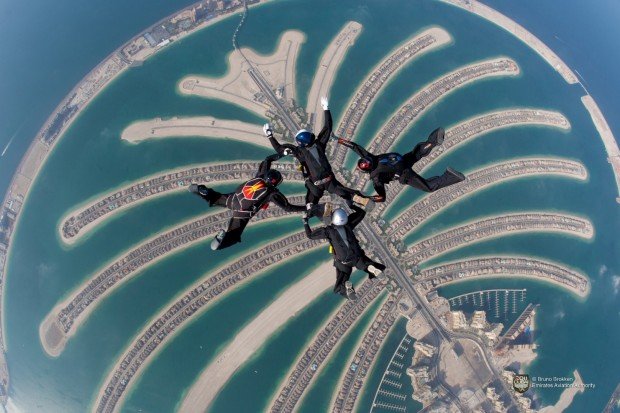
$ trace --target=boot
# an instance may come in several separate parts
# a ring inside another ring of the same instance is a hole
[[[222,229],[222,231],[221,229],[213,240],[211,244],[211,249],[215,251],[216,250],[218,249],[226,233],[226,231]]]
[[[355,290],[354,290],[352,282],[348,281],[345,282],[345,283],[347,298],[350,300],[355,301],[357,300],[357,296]]]

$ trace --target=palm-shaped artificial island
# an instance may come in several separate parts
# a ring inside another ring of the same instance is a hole
[[[451,206],[488,188],[521,178],[587,180],[588,172],[581,162],[556,157],[528,156],[499,161],[466,171],[467,180],[421,197],[401,211],[394,205],[406,190],[398,184],[388,185],[387,202],[375,205],[356,232],[367,252],[387,265],[388,281],[360,280],[355,301],[343,301],[308,341],[275,392],[268,408],[273,411],[294,411],[347,334],[369,313],[372,318],[351,355],[332,394],[331,410],[352,412],[388,334],[400,316],[406,318],[407,332],[385,372],[372,406],[402,410],[398,383],[406,377],[392,367],[399,366],[410,376],[415,398],[427,406],[452,405],[464,410],[484,406],[529,411],[531,400],[512,390],[512,380],[520,365],[534,359],[535,344],[515,345],[522,332],[531,326],[537,306],[527,302],[524,289],[487,289],[444,299],[437,291],[443,286],[480,279],[526,278],[553,284],[582,300],[590,293],[590,279],[579,271],[540,257],[509,255],[479,255],[456,261],[436,262],[441,256],[468,245],[520,233],[558,233],[588,241],[595,233],[589,219],[566,212],[538,210],[510,211],[449,227],[415,242],[408,241],[418,228]],[[298,54],[307,37],[299,31],[285,31],[272,54],[264,55],[237,45],[237,35],[246,18],[247,8],[233,37],[234,50],[229,56],[229,72],[223,77],[188,76],[178,81],[178,92],[231,103],[270,121],[278,138],[288,142],[301,127],[317,131],[322,123],[320,96],[330,96],[341,66],[364,27],[356,21],[346,23],[325,49],[316,69],[305,108],[299,106],[295,76]],[[128,343],[98,390],[92,411],[103,412],[119,411],[128,393],[147,366],[178,333],[227,294],[278,265],[327,246],[322,242],[309,240],[301,229],[231,259],[203,276],[163,307]],[[231,213],[214,211],[166,229],[130,248],[90,275],[50,311],[40,325],[40,340],[46,352],[56,358],[105,299],[130,279],[143,275],[147,268],[197,243],[203,243],[226,225]],[[61,241],[67,249],[88,241],[88,236],[125,211],[174,192],[185,191],[191,182],[218,185],[252,179],[260,161],[247,159],[232,162],[185,165],[149,176],[97,195],[68,211],[57,226]],[[206,409],[235,372],[287,322],[330,290],[333,280],[330,256],[324,262],[291,285],[241,329],[208,364],[181,401],[180,412]],[[371,152],[387,152],[405,138],[417,120],[449,94],[483,81],[520,75],[518,62],[507,56],[495,56],[441,74],[409,96],[385,122],[369,145]],[[447,52],[453,41],[451,34],[437,25],[416,33],[384,55],[353,92],[336,124],[336,136],[354,141],[378,98],[406,66],[430,54]],[[445,142],[413,167],[419,174],[472,141],[506,128],[529,127],[529,135],[544,127],[570,131],[570,121],[560,112],[528,107],[508,107],[482,113],[446,127]],[[158,118],[134,122],[123,131],[121,138],[138,145],[147,140],[198,137],[235,140],[272,149],[259,125],[205,115],[197,117]],[[366,177],[347,168],[347,149],[332,143],[330,159],[339,178],[349,187],[368,190]],[[250,225],[257,226],[291,217],[281,209],[271,208],[260,212]],[[490,322],[491,312],[498,311],[500,300],[516,314],[511,325]],[[276,164],[286,180],[302,183],[304,179],[293,161]],[[412,362],[399,353],[415,339]],[[556,68],[570,84],[576,82],[564,66]],[[543,56],[551,63],[556,57],[542,44]],[[473,303],[474,313],[459,310],[464,301]],[[303,204],[303,193],[291,195],[291,202]]]

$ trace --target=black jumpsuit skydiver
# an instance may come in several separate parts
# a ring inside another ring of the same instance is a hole
[[[307,220],[304,220],[304,226],[306,234],[312,240],[327,239],[330,243],[333,249],[334,257],[334,265],[336,269],[336,282],[334,288],[335,293],[347,296],[345,284],[349,279],[354,267],[368,273],[370,280],[376,276],[367,269],[371,265],[383,271],[386,267],[382,264],[374,261],[367,256],[361,247],[353,230],[363,219],[366,213],[363,209],[353,205],[352,208],[355,211],[349,215],[347,224],[340,226],[331,225],[325,226],[312,230],[309,225]]]
[[[238,186],[233,193],[223,194],[209,188],[207,196],[199,195],[204,199],[212,206],[216,205],[233,210],[233,216],[230,220],[226,232],[217,249],[220,250],[241,242],[241,235],[251,218],[261,210],[266,208],[270,202],[274,202],[278,206],[288,212],[303,212],[307,209],[303,206],[290,204],[285,196],[275,187],[267,184],[263,179],[270,168],[272,162],[280,159],[283,155],[275,154],[266,158],[260,165],[256,177]]]
[[[426,192],[432,192],[464,180],[462,174],[450,169],[440,176],[436,176],[426,179],[411,169],[413,165],[431,152],[434,146],[431,142],[437,141],[439,133],[443,141],[443,128],[438,128],[431,133],[427,141],[418,143],[411,152],[401,155],[397,153],[389,153],[374,155],[359,145],[351,141],[343,139],[338,139],[338,143],[352,149],[361,157],[371,160],[372,166],[370,177],[378,197],[372,198],[377,202],[384,202],[386,198],[385,184],[397,180],[402,184],[411,186]]]
[[[352,202],[353,195],[364,196],[361,192],[346,187],[336,179],[333,173],[332,168],[326,156],[326,147],[332,133],[332,118],[329,110],[324,110],[324,126],[313,144],[307,147],[302,147],[290,144],[281,144],[271,135],[269,138],[270,142],[277,153],[281,154],[288,148],[302,165],[302,171],[306,179],[305,184],[307,190],[306,199],[306,203],[317,204],[323,195],[325,191],[339,196],[345,200],[349,206]]]

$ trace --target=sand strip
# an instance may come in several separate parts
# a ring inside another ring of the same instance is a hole
[[[198,379],[194,382],[182,401],[178,411],[183,412],[200,412],[205,411],[235,372],[256,352],[267,342],[270,337],[288,321],[333,285],[333,266],[331,261],[323,264],[309,275],[289,288],[236,335],[232,342],[221,352],[217,356],[217,358],[202,371]]]

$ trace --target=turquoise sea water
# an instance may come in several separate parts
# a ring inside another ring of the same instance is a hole
[[[498,28],[464,12],[433,1],[401,2],[388,8],[381,2],[358,3],[353,1],[307,3],[286,0],[253,9],[239,39],[241,44],[268,54],[284,29],[300,29],[308,35],[298,60],[298,96],[303,106],[322,50],[347,20],[356,19],[365,27],[341,68],[329,100],[336,119],[365,74],[394,46],[430,25],[442,25],[455,39],[454,44],[428,54],[406,67],[381,95],[360,131],[359,141],[366,144],[390,114],[421,86],[464,64],[501,55],[515,59],[523,72],[519,77],[495,78],[466,86],[431,108],[410,130],[396,148],[405,151],[439,124],[449,126],[479,113],[518,106],[537,107],[561,111],[573,124],[570,133],[544,128],[519,127],[482,136],[445,157],[427,173],[440,173],[448,164],[468,172],[494,162],[525,156],[565,157],[583,162],[591,175],[587,183],[552,177],[511,181],[468,198],[438,214],[407,239],[409,243],[468,220],[512,211],[551,210],[589,217],[597,232],[593,241],[557,235],[518,235],[472,245],[445,255],[427,265],[485,254],[529,255],[560,262],[590,275],[593,293],[583,302],[557,288],[526,281],[471,282],[442,290],[446,297],[483,288],[528,287],[528,297],[539,301],[540,356],[527,372],[534,375],[567,375],[577,367],[586,381],[597,385],[576,398],[570,411],[587,411],[587,407],[602,408],[618,381],[620,336],[617,327],[620,305],[611,277],[620,273],[617,237],[620,228],[614,180],[600,139],[579,100],[580,88],[570,86],[533,52]],[[264,120],[226,103],[177,94],[177,83],[186,74],[221,75],[226,72],[230,38],[238,19],[232,18],[171,46],[140,67],[128,71],[103,92],[80,117],[58,145],[32,189],[13,243],[6,285],[5,317],[9,364],[12,380],[11,396],[22,411],[79,412],[88,409],[111,366],[143,324],[174,297],[206,273],[266,242],[302,228],[296,216],[276,224],[250,227],[240,246],[214,254],[205,242],[174,255],[135,277],[103,302],[57,360],[45,356],[39,344],[38,327],[44,316],[60,299],[110,259],[163,229],[205,212],[204,204],[182,193],[167,196],[132,209],[104,225],[78,246],[66,249],[58,244],[56,229],[61,216],[84,199],[147,175],[192,163],[263,158],[268,150],[240,143],[201,139],[165,140],[129,145],[119,140],[120,132],[134,120],[171,116],[209,115],[258,123]],[[147,369],[125,404],[125,411],[171,411],[207,363],[257,313],[287,287],[327,257],[324,248],[272,270],[223,299],[181,332]],[[242,366],[216,400],[212,411],[223,411],[232,401],[265,406],[307,340],[339,303],[338,298],[327,293],[283,327],[246,365]],[[332,384],[342,373],[337,363],[349,358],[340,350],[319,382]],[[307,399],[329,402],[333,389],[327,384],[313,387]],[[423,195],[409,190],[389,216]],[[364,333],[356,328],[341,347],[353,350],[354,337]],[[540,395],[544,403],[555,403],[558,392],[544,391]],[[387,344],[377,366],[392,357]],[[360,411],[367,410],[372,399],[363,394]]]

